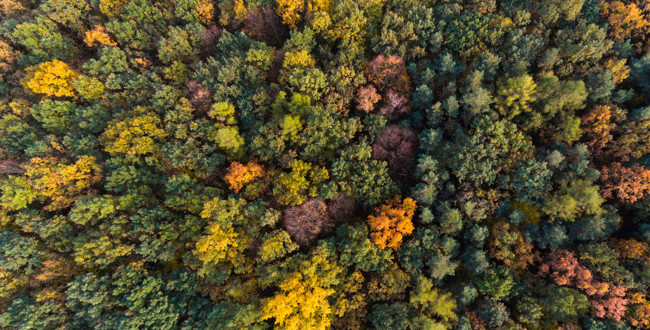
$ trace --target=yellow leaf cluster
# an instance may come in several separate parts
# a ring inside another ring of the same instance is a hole
[[[124,7],[130,0],[99,0],[99,8],[102,14],[106,15],[107,17],[112,18],[119,16],[121,14]]]
[[[399,197],[394,200],[375,209],[374,215],[370,215],[367,220],[371,230],[371,238],[376,245],[383,249],[387,247],[394,249],[398,249],[401,244],[404,237],[410,235],[414,229],[412,222],[412,218],[416,209],[416,201],[407,197],[402,203]]]
[[[244,165],[238,162],[232,162],[228,169],[228,173],[224,177],[225,181],[230,185],[230,189],[237,193],[247,184],[258,178],[263,176],[264,172],[261,166],[254,162],[249,162],[248,164]]]
[[[296,30],[298,21],[301,19],[301,14],[304,10],[305,4],[305,0],[276,0],[277,2],[276,13],[281,17],[284,24],[288,25],[291,29]]]
[[[283,68],[286,69],[298,68],[313,67],[315,64],[315,62],[309,53],[305,50],[302,50],[294,52],[287,52],[284,59],[283,64]]]
[[[72,83],[77,77],[77,73],[72,70],[66,63],[58,60],[54,60],[32,67],[26,69],[27,74],[22,82],[25,87],[29,88],[32,92],[49,96],[64,97],[74,97],[74,91]]]
[[[105,26],[99,25],[95,25],[94,29],[90,30],[85,33],[84,42],[90,47],[95,47],[99,45],[104,46],[109,46],[113,47],[117,46],[117,43],[111,39],[110,34],[109,36],[108,31]]]
[[[324,329],[330,326],[332,310],[327,298],[335,292],[333,289],[325,289],[320,286],[315,278],[306,278],[300,273],[296,272],[280,285],[281,292],[270,298],[263,300],[263,319],[275,318],[275,324],[284,329],[296,330],[303,329]]]
[[[214,4],[212,1],[208,0],[201,0],[197,2],[197,7],[198,17],[200,22],[207,25],[212,23],[214,16]]]
[[[0,15],[5,16],[9,16],[20,11],[26,10],[26,8],[23,4],[22,1],[8,0],[0,0]]]
[[[644,17],[643,12],[633,3],[626,5],[620,1],[613,1],[609,3],[605,2],[602,3],[602,14],[606,17],[611,28],[610,32],[613,38],[620,40],[630,37],[632,32],[645,33],[649,23]]]
[[[160,140],[167,136],[167,133],[162,129],[158,127],[160,120],[158,117],[151,115],[144,115],[112,124],[105,130],[104,137],[107,142],[106,151],[112,154],[127,154],[133,156],[151,153],[157,149],[156,140]]]
[[[612,58],[605,61],[605,66],[606,70],[612,73],[612,80],[615,84],[619,84],[629,76],[630,70],[626,63],[627,59],[623,59],[617,60]]]
[[[94,184],[100,181],[102,171],[99,165],[96,164],[95,157],[89,156],[81,156],[74,164],[70,165],[59,164],[54,158],[32,158],[29,164],[25,166],[26,171],[25,175],[28,177],[32,188],[39,196],[50,199],[51,203],[44,208],[48,210],[57,210],[67,207],[74,202],[74,198],[85,190],[89,188]]]
[[[236,257],[238,244],[237,239],[239,235],[229,226],[223,226],[213,222],[207,229],[207,235],[202,236],[197,242],[195,253],[200,260],[205,263],[216,263],[228,259],[232,259]]]

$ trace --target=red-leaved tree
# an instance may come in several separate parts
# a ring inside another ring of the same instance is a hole
[[[650,191],[650,171],[639,165],[635,164],[630,167],[626,167],[617,162],[614,162],[604,167],[601,171],[601,179],[602,183],[601,190],[604,198],[617,198],[622,204],[633,203],[642,197]]]

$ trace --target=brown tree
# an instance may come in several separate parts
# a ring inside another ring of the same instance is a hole
[[[377,92],[373,85],[368,85],[363,87],[362,87],[357,91],[356,98],[357,104],[356,108],[367,113],[371,112],[374,108],[375,104],[382,98]]]
[[[372,147],[372,158],[388,161],[393,177],[403,178],[407,176],[413,166],[415,154],[418,146],[418,138],[414,132],[406,128],[396,125],[390,125],[378,135]]]
[[[600,187],[604,198],[616,198],[622,204],[633,203],[647,194],[650,190],[650,171],[639,165],[635,164],[630,167],[625,167],[618,162],[614,162],[609,165],[604,167],[601,171],[601,180],[604,184]]]
[[[307,245],[312,241],[317,238],[320,233],[328,231],[332,229],[334,223],[328,215],[326,203],[318,199],[310,199],[300,205],[288,207],[284,213],[284,227],[297,243],[303,245]]]

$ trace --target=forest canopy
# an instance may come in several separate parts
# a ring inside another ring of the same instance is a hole
[[[635,0],[0,0],[0,329],[486,329],[650,329],[650,2]]]

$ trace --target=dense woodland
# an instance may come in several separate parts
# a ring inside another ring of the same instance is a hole
[[[650,329],[650,89],[650,1],[637,0],[0,0],[0,328],[7,329],[552,329]]]

